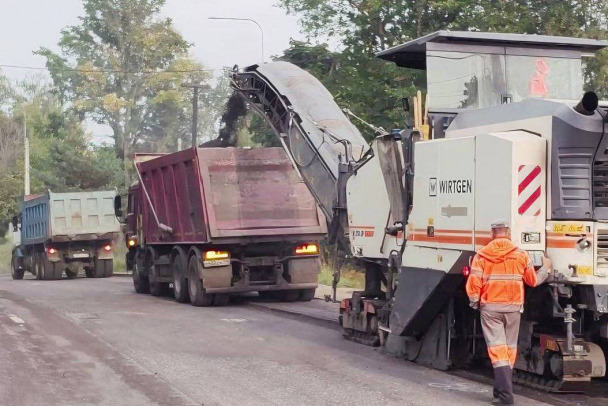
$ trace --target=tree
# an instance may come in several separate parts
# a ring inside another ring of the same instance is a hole
[[[608,38],[608,3],[604,0],[402,0],[390,2],[379,0],[281,0],[280,4],[290,13],[298,15],[302,26],[310,42],[337,38],[340,43],[339,51],[331,53],[326,46],[292,42],[281,58],[310,71],[325,84],[341,106],[347,107],[364,119],[387,128],[403,126],[403,121],[399,98],[413,96],[415,89],[425,90],[424,76],[419,72],[396,67],[392,64],[375,60],[374,53],[441,29],[491,31]],[[608,97],[608,52],[603,52],[589,63],[585,72],[588,88],[596,90],[602,97]],[[331,69],[323,69],[327,58],[332,58]]]
[[[42,48],[37,52],[47,58],[47,67],[63,101],[69,102],[81,118],[88,116],[97,122],[111,127],[117,157],[123,157],[131,151],[141,148],[157,150],[155,144],[166,143],[167,136],[174,140],[186,132],[190,99],[188,90],[180,86],[185,82],[204,83],[211,75],[186,55],[190,45],[173,28],[170,19],[159,18],[159,13],[166,0],[83,0],[85,12],[78,25],[68,27],[63,30],[60,42],[61,54],[56,54],[48,49]]]
[[[6,107],[5,112],[0,112],[0,238],[4,234],[12,217],[19,213],[23,193],[24,177],[23,146],[23,120],[25,111],[27,118],[28,136],[30,143],[31,190],[33,194],[44,193],[49,189],[58,192],[95,190],[122,189],[124,184],[122,180],[122,161],[116,158],[113,147],[91,145],[83,128],[79,117],[63,105],[51,86],[39,76],[14,84],[4,81],[7,97],[1,101]],[[0,84],[4,82],[0,75]]]

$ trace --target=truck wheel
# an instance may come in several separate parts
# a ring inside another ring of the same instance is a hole
[[[299,301],[308,302],[312,300],[314,298],[316,289],[303,289],[299,291]]]
[[[18,269],[18,265],[16,260],[15,260],[14,256],[12,256],[11,261],[11,273],[12,279],[16,280],[20,280],[23,279],[25,270],[23,269]]]
[[[43,275],[42,266],[39,254],[33,254],[33,258],[32,258],[34,269],[34,273],[37,280],[41,280],[43,279]]]
[[[259,297],[263,299],[264,300],[278,300],[278,296],[276,291],[259,291],[258,293]]]
[[[105,277],[105,271],[106,261],[109,261],[107,260],[94,259],[94,265],[92,271],[92,277],[95,278],[101,278]]]
[[[218,306],[223,306],[228,304],[229,303],[230,295],[228,294],[214,294],[213,305]]]
[[[78,271],[74,271],[66,268],[65,272],[68,279],[73,279],[77,278],[78,274]]]
[[[63,261],[59,261],[57,262],[51,263],[51,266],[53,270],[53,279],[60,280],[62,279],[63,275],[63,273],[66,269],[65,262]]]
[[[153,266],[150,270],[148,280],[149,278],[150,293],[154,296],[162,296],[166,294],[168,290],[168,283],[163,283],[157,282],[155,271]]]
[[[47,259],[45,254],[41,254],[40,256],[40,260],[42,272],[42,279],[45,280],[53,280],[57,279],[55,275],[55,267],[53,263]]]
[[[199,271],[200,263],[198,255],[193,255],[189,262],[188,282],[190,299],[193,306],[202,307],[212,306],[213,300],[213,295],[211,294],[205,293],[202,280],[199,276]]]
[[[108,278],[113,276],[113,259],[106,259],[108,260],[103,260],[104,264],[104,277]]]
[[[150,285],[147,276],[141,275],[138,270],[139,267],[136,263],[133,270],[132,275],[134,286],[136,292],[141,294],[150,293]]]
[[[172,266],[173,274],[173,286],[174,296],[178,303],[185,303],[189,301],[189,294],[188,279],[186,278],[187,270],[187,258],[185,252],[181,249],[177,248],[177,253],[174,258]]]
[[[294,302],[298,300],[300,296],[300,291],[298,290],[285,290],[283,291],[278,291],[276,292],[279,300],[281,301],[288,302]]]

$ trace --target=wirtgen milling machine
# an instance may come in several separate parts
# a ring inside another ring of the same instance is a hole
[[[551,258],[558,274],[553,281],[527,292],[521,331],[516,376],[521,381],[553,391],[583,391],[591,378],[605,376],[604,346],[608,341],[608,161],[607,108],[599,107],[595,94],[583,94],[582,58],[608,45],[605,41],[544,36],[441,31],[382,52],[377,56],[403,67],[426,70],[431,140],[424,140],[415,128],[378,136],[370,147],[335,103],[328,91],[311,75],[284,61],[249,67],[232,73],[232,84],[272,126],[330,222],[330,234],[345,243],[350,254],[366,266],[366,289],[341,303],[341,319],[346,338],[367,344],[384,346],[386,351],[441,369],[464,366],[486,352],[477,313],[468,307],[464,284],[474,252],[489,241],[491,220],[506,219],[511,223],[513,242],[529,252],[538,267],[544,251]]]

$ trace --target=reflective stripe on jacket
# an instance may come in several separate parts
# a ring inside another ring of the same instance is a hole
[[[479,302],[480,306],[487,310],[502,312],[520,311],[524,302],[524,283],[532,287],[536,286],[544,282],[548,275],[543,269],[537,274],[527,252],[519,249],[513,242],[505,238],[499,238],[493,240],[475,255],[471,267],[471,272],[467,281],[466,288],[467,293],[472,303]]]

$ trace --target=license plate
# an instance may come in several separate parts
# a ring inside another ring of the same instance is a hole
[[[87,253],[74,253],[73,256],[73,258],[88,258],[89,256],[89,254]]]

